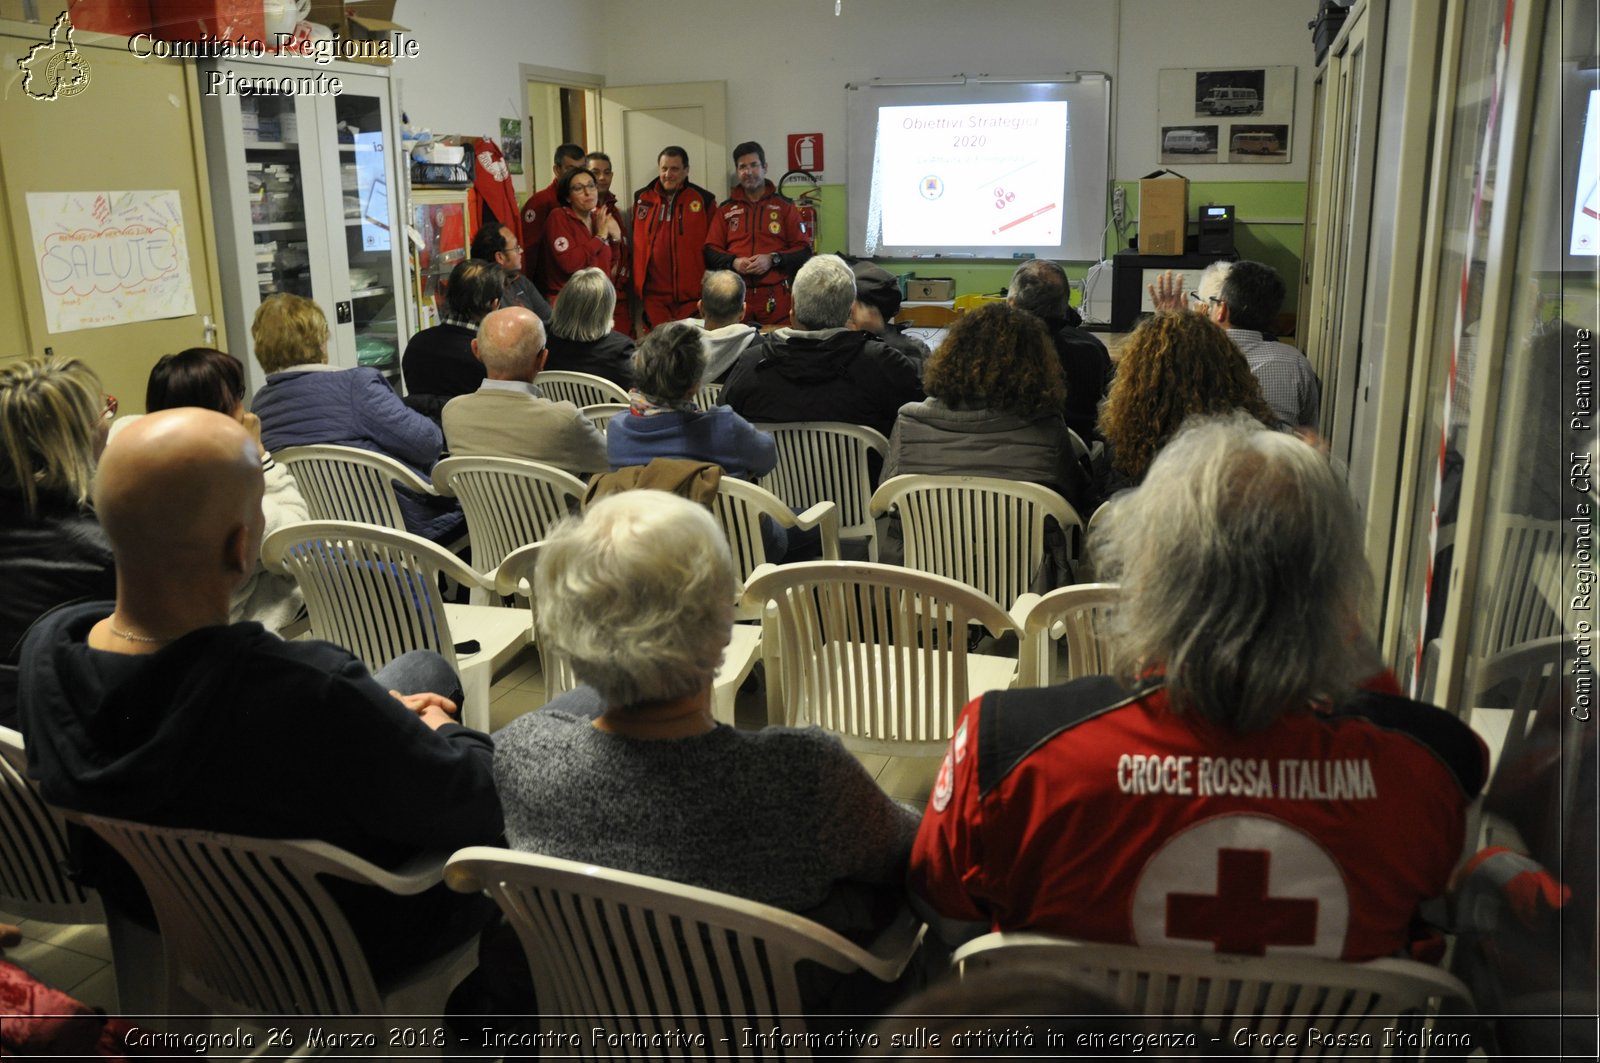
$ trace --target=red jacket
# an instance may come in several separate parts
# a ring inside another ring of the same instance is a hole
[[[542,291],[544,287],[541,279],[543,232],[547,218],[557,208],[556,191],[557,179],[553,179],[546,187],[533,193],[523,204],[521,220],[521,241],[524,251],[524,272]]]
[[[956,727],[916,840],[909,871],[909,887],[946,917],[1103,942],[1188,947],[1250,955],[1317,955],[1354,962],[1393,954],[1407,946],[1417,905],[1442,894],[1462,847],[1465,811],[1485,781],[1486,749],[1468,727],[1443,711],[1392,695],[1362,692],[1328,711],[1292,709],[1260,732],[1228,733],[1194,712],[1173,714],[1161,685],[1129,693],[1110,678],[1092,677],[1056,687],[987,694],[966,707]]]
[[[778,284],[791,277],[810,256],[811,251],[803,233],[799,211],[791,201],[779,194],[769,179],[759,198],[752,203],[742,186],[735,186],[729,198],[716,209],[704,250],[705,265],[710,269],[732,269],[735,258],[766,254],[781,255],[781,261],[759,278],[745,278],[748,287],[757,287]]]
[[[596,267],[610,275],[613,247],[600,237],[593,235],[587,223],[579,219],[567,208],[558,206],[542,219],[544,232],[539,252],[541,274],[544,279],[543,291],[552,301],[574,273],[589,267]]]
[[[668,293],[675,301],[698,299],[705,267],[704,248],[716,206],[715,196],[703,188],[686,181],[670,206],[658,179],[636,193],[633,214],[633,278],[635,290],[642,294],[653,292]],[[651,271],[652,261],[668,264],[671,276],[660,276],[660,270]]]

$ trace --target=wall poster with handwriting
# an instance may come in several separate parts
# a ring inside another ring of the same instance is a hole
[[[27,193],[27,202],[47,327],[53,333],[191,315],[196,310],[178,191],[144,191]]]

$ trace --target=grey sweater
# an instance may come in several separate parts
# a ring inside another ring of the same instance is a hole
[[[887,797],[837,739],[817,729],[770,728],[750,733],[722,725],[706,735],[676,740],[636,740],[595,729],[591,719],[603,706],[593,689],[580,687],[517,719],[496,734],[494,771],[511,847],[646,874],[724,892],[813,917],[852,937],[861,929],[857,901],[840,906],[836,886],[865,886],[892,910],[900,898],[918,817]]]

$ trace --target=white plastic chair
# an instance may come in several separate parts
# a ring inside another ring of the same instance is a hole
[[[1154,948],[1081,942],[1038,933],[989,933],[960,947],[952,961],[961,976],[1027,961],[1044,962],[1082,978],[1084,986],[1102,992],[1135,1013],[1183,1018],[1207,1031],[1231,1040],[1241,1030],[1260,1035],[1295,1034],[1296,1045],[1269,1054],[1294,1056],[1390,1056],[1397,1054],[1385,1027],[1416,1035],[1445,1013],[1471,1013],[1471,993],[1462,982],[1440,969],[1416,961],[1387,958],[1352,964],[1319,957],[1249,957],[1192,949]],[[1372,1047],[1339,1046],[1340,1039],[1365,1033]],[[1328,1039],[1319,1046],[1307,1044],[1311,1026]]]
[[[1008,609],[1029,589],[1045,559],[1047,522],[1053,520],[1066,538],[1074,561],[1082,522],[1072,506],[1056,492],[1037,484],[987,477],[908,475],[894,477],[880,485],[870,501],[874,517],[895,508],[900,515],[906,567],[960,581],[987,595]]]
[[[630,407],[627,403],[606,402],[593,404],[581,407],[580,412],[597,428],[605,433],[611,419],[618,415],[627,413]]]
[[[553,401],[568,401],[581,408],[597,404],[619,403],[625,405],[629,402],[627,391],[609,379],[593,374],[569,371],[547,370],[538,374],[534,382],[544,397]]]
[[[96,892],[76,884],[66,873],[70,857],[63,815],[45,803],[27,772],[24,737],[13,729],[0,727],[0,910],[25,918],[57,923],[107,925],[120,1011],[131,1014],[154,1013],[163,1009],[166,1001],[159,995],[162,976],[161,942],[157,934],[104,909]]]
[[[878,563],[821,561],[762,567],[747,583],[745,605],[764,610],[763,641],[770,718],[792,725],[816,725],[837,734],[853,751],[893,755],[929,756],[941,753],[963,705],[983,692],[1011,687],[1018,667],[1016,660],[968,652],[968,625],[980,624],[992,634],[1019,633],[1013,619],[987,596],[954,580]]]
[[[558,521],[576,512],[586,488],[580,479],[558,468],[536,461],[494,457],[453,457],[439,461],[431,474],[438,493],[459,498],[466,518],[474,567],[488,579],[508,555],[523,546],[543,540]],[[473,586],[471,604],[489,605],[490,587]]]
[[[1108,614],[1121,598],[1120,585],[1098,583],[1059,588],[1043,595],[1025,594],[1018,601],[1012,611],[1023,631],[1019,651],[1018,687],[1047,686],[1086,676],[1104,674],[1107,666],[1107,650],[1104,628]],[[1056,649],[1056,640],[1064,640],[1067,648],[1067,666],[1061,670]]]
[[[440,1058],[441,1046],[424,1037],[422,1046],[391,1041],[392,1016],[441,1015],[448,992],[477,965],[476,937],[380,987],[346,918],[318,877],[326,875],[374,886],[402,895],[416,895],[441,881],[442,861],[437,856],[392,873],[322,841],[260,839],[201,831],[151,826],[98,816],[73,815],[119,851],[140,878],[156,912],[166,952],[167,1011],[177,1014],[267,1015],[278,1025],[285,1016],[304,1017],[300,1024],[374,1035],[381,1055],[417,1055]]]
[[[405,524],[393,486],[397,483],[417,493],[433,494],[431,483],[398,460],[386,455],[353,447],[334,445],[307,445],[274,452],[274,460],[290,470],[313,520],[333,520],[371,524],[405,531]]]
[[[439,653],[458,672],[464,692],[463,723],[482,731],[489,731],[490,686],[495,669],[505,664],[530,638],[527,614],[520,609],[445,603],[439,588],[441,574],[469,587],[493,584],[444,548],[410,533],[370,525],[330,521],[314,521],[281,528],[268,536],[261,551],[265,567],[293,574],[306,599],[311,635],[345,647],[375,671],[406,651],[425,648]],[[477,649],[457,654],[458,640],[477,641]]]
[[[731,639],[713,682],[713,716],[720,722],[734,725],[737,691],[752,670],[759,653],[761,628],[746,624],[734,624]],[[513,552],[504,560],[495,575],[497,589],[501,595],[526,594],[531,586],[542,543],[534,543]],[[574,688],[578,683],[567,657],[538,635],[536,608],[532,622],[539,654],[547,699],[551,699]]]
[[[807,960],[844,974],[862,969],[885,983],[898,979],[921,939],[922,925],[906,913],[869,950],[822,926],[787,911],[702,888],[558,858],[486,847],[458,850],[445,869],[446,882],[462,892],[488,891],[517,932],[530,967],[543,1026],[580,1036],[587,1047],[594,1027],[621,1038],[670,1030],[704,1037],[704,1048],[688,1055],[771,1059],[772,1050],[748,1043],[744,1028],[802,1034],[805,1029],[796,965]],[[605,1054],[641,1059],[653,1053],[621,1047]],[[778,1052],[785,1058],[811,1058],[803,1044]]]
[[[724,475],[720,481],[712,512],[728,539],[737,575],[743,582],[761,565],[779,562],[782,558],[767,558],[759,519],[764,516],[786,528],[819,528],[823,558],[839,559],[839,513],[837,503],[822,500],[797,515],[781,498],[761,486]],[[760,610],[747,604],[738,609],[737,617],[742,620],[760,619]]]
[[[1565,601],[1561,584],[1565,570],[1562,521],[1503,514],[1493,516],[1492,557],[1485,560],[1492,575],[1486,585],[1487,597],[1481,609],[1474,609],[1488,621],[1480,625],[1473,653],[1483,657],[1562,632]]]
[[[830,499],[840,507],[840,538],[867,538],[869,560],[878,561],[877,523],[871,511],[872,481],[868,456],[875,451],[881,457],[887,453],[889,443],[882,434],[871,428],[839,422],[799,422],[791,423],[760,423],[753,426],[772,435],[777,448],[778,464],[760,483],[797,511]]]
[[[693,400],[696,407],[702,410],[710,410],[720,405],[720,395],[723,385],[712,382],[707,382],[701,384],[695,395]]]

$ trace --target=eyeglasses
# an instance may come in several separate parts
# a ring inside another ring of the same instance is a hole
[[[524,250],[523,246],[519,244],[509,245],[504,249],[504,253],[510,254],[511,253],[519,253]]]
[[[1188,295],[1191,302],[1205,302],[1211,305],[1219,305],[1224,301],[1218,296],[1201,296],[1198,291],[1190,291]]]
[[[569,186],[570,191],[575,192],[597,190],[597,184],[592,182],[587,184],[580,185],[575,182]]]

